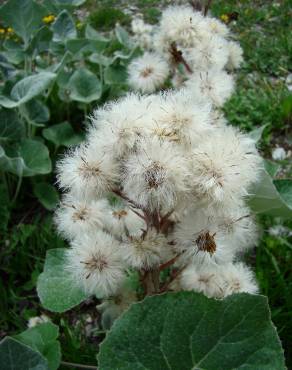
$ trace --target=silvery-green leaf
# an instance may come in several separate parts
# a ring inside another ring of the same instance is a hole
[[[47,253],[44,269],[44,272],[39,275],[37,286],[37,291],[43,307],[51,311],[58,312],[63,312],[68,310],[79,304],[87,298],[89,298],[87,294],[79,288],[66,268],[66,249],[50,249]]]
[[[59,330],[58,326],[50,322],[39,324],[34,327],[30,328],[19,334],[14,336],[15,339],[24,344],[28,346],[34,350],[39,352],[43,357],[47,359],[48,365],[49,370],[57,370],[60,364],[61,358],[61,351],[60,344],[57,340],[59,334]]]
[[[291,204],[289,204],[277,189],[274,184],[272,179],[264,169],[261,174],[260,181],[256,184],[253,187],[250,191],[249,204],[252,209],[256,213],[262,213],[273,216],[287,218],[292,218],[292,209]]]
[[[37,197],[39,201],[46,209],[50,211],[55,209],[59,201],[59,195],[55,187],[49,183],[41,182],[42,183],[38,183],[34,184],[34,193],[36,197]]]
[[[76,38],[77,34],[73,18],[72,17],[67,10],[63,10],[58,16],[52,27],[54,33],[53,36],[53,41],[58,42],[64,42],[69,39],[73,39]]]
[[[7,154],[3,147],[0,146],[0,169],[7,172],[20,176],[28,177],[33,176],[39,174],[47,174],[51,172],[52,168],[51,160],[50,160],[48,148],[41,142],[36,140],[29,139],[25,139],[14,149],[13,153],[9,153]]]
[[[32,349],[28,346],[20,342],[13,338],[9,337],[5,337],[0,343],[0,368],[4,370],[49,370],[48,363],[47,361],[39,352]]]
[[[267,298],[259,295],[235,294],[223,300],[210,299],[201,294],[190,292],[177,292],[147,297],[141,302],[133,304],[114,324],[101,345],[98,360],[100,370],[121,369],[127,370],[140,369],[155,370],[159,369],[184,370],[227,370],[242,369],[257,370],[261,369],[270,370],[285,370],[283,350],[275,328],[272,323]]]
[[[25,103],[44,92],[50,85],[54,80],[56,78],[56,74],[49,72],[40,72],[40,73],[26,77],[16,83],[11,90],[10,97],[0,96],[0,106],[3,106],[7,108],[14,108],[19,106]]]
[[[83,136],[80,134],[75,133],[72,127],[69,122],[64,122],[59,124],[53,125],[43,130],[42,135],[48,140],[54,143],[57,147],[62,145],[67,147],[78,144],[83,140]]]
[[[18,0],[8,0],[0,9],[1,18],[1,22],[3,22],[8,26],[13,28],[16,33],[23,39],[27,47],[29,42],[29,41],[34,33],[37,31],[42,23],[42,19],[46,14],[46,10],[39,4],[32,0],[21,0],[21,2]]]
[[[102,93],[102,86],[100,82],[94,73],[85,68],[80,68],[74,72],[70,79],[68,84],[68,88],[70,92],[70,99],[78,101],[87,104],[100,98]]]
[[[11,142],[18,141],[24,136],[25,132],[25,128],[23,124],[20,120],[16,112],[12,110],[5,109],[1,109],[0,112],[0,144],[4,145]]]

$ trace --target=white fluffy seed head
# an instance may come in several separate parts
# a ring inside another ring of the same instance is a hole
[[[226,127],[216,130],[212,136],[211,136],[193,151],[193,182],[195,190],[199,196],[207,198],[212,202],[219,203],[223,203],[227,206],[229,202],[237,202],[237,200],[248,194],[248,190],[250,185],[258,180],[261,161],[256,149],[253,141],[247,136],[240,133],[232,127]]]
[[[89,199],[79,199],[74,193],[69,193],[64,196],[61,203],[55,214],[55,223],[61,235],[68,240],[72,240],[76,238],[82,238],[83,235],[92,235],[99,229],[103,227],[103,220],[105,216],[109,211],[108,203],[105,199],[97,200],[97,201]]]
[[[109,156],[113,156],[119,160],[130,151],[134,149],[137,141],[144,133],[144,129],[152,119],[151,117],[152,101],[151,96],[147,97],[143,97],[138,94],[131,93],[117,102],[113,102],[108,104],[103,108],[95,111],[92,118],[92,126],[89,132],[89,142],[91,142],[94,147],[102,148],[103,152]]]
[[[157,50],[164,51],[168,52],[168,50],[172,42],[176,42],[180,46],[188,48],[193,47],[196,42],[201,36],[201,28],[200,24],[203,20],[203,16],[199,12],[195,12],[191,7],[187,6],[169,6],[162,14],[158,31],[156,35],[155,45]]]
[[[188,162],[177,148],[171,142],[163,142],[156,138],[141,140],[137,149],[124,163],[124,173],[122,186],[125,194],[143,207],[150,209],[161,209],[168,210],[176,205],[178,195],[188,190],[187,184],[189,175]]]
[[[126,234],[137,237],[141,236],[142,231],[145,227],[145,222],[142,218],[143,214],[139,210],[133,211],[130,207],[125,205],[122,203],[118,203],[108,208],[108,212],[104,213],[103,222],[104,228],[121,240]]]
[[[201,71],[218,70],[218,71],[222,70],[228,61],[228,52],[227,43],[224,39],[220,37],[215,35],[210,35],[212,36],[207,36],[198,42],[196,47],[191,49],[187,50],[186,55],[186,59],[194,71]]]
[[[115,293],[123,281],[125,274],[124,272],[125,266],[121,252],[121,244],[116,241],[113,237],[106,233],[99,231],[93,236],[87,234],[83,235],[81,239],[75,239],[72,243],[72,247],[67,252],[67,265],[66,267],[69,273],[72,274],[73,280],[75,282],[88,293],[97,295],[100,297],[106,297]]]
[[[224,294],[223,285],[224,285],[224,281],[221,275],[217,274],[217,269],[211,266],[205,266],[189,265],[182,273],[180,279],[180,285],[183,290],[195,291],[203,294],[210,298],[223,298]]]
[[[227,45],[229,53],[228,60],[228,62],[226,68],[232,71],[233,70],[239,68],[241,64],[243,61],[243,51],[239,44],[240,43],[238,43],[234,41],[229,41]]]
[[[253,275],[250,269],[242,263],[230,263],[220,266],[208,266],[190,265],[181,273],[180,284],[183,289],[200,292],[211,298],[224,298],[229,295],[244,292],[254,294],[258,292],[258,288]]]
[[[231,240],[227,239],[224,230],[214,215],[210,214],[203,208],[200,208],[185,215],[177,225],[173,233],[174,243],[174,249],[176,253],[181,255],[180,258],[179,263],[183,265],[190,263],[189,262],[207,265],[214,265],[223,264],[232,261],[235,255],[236,250]]]
[[[213,128],[211,124],[211,111],[212,105],[206,101],[201,102],[201,104],[197,104],[188,90],[182,89],[177,92],[169,93],[159,100],[155,119],[155,123],[152,133],[157,136],[166,141],[170,141],[179,144],[184,151],[188,148],[196,146],[204,136],[208,134]]]
[[[238,263],[234,264],[228,264],[224,269],[222,268],[220,272],[224,280],[224,284],[223,288],[224,292],[224,297],[236,293],[246,292],[247,293],[254,294],[258,293],[258,287],[255,280],[253,272],[247,266],[242,263]]]
[[[94,145],[84,145],[84,144],[69,152],[57,165],[57,169],[58,173],[57,177],[59,185],[62,189],[71,190],[81,197],[85,195],[87,197],[96,197],[101,196],[112,189],[118,177],[118,164],[113,157],[107,154]]]
[[[211,101],[215,107],[221,107],[229,99],[232,94],[234,90],[234,80],[232,76],[224,71],[211,70],[204,72],[205,71],[194,73],[191,77],[186,83],[186,86],[193,95],[194,100],[200,101],[204,100]]]
[[[169,74],[169,67],[166,61],[159,55],[155,53],[151,52],[145,52],[144,55],[133,60],[130,64],[128,68],[128,72],[129,76],[128,80],[130,85],[134,90],[139,91],[143,93],[152,93],[158,88],[162,87],[167,78]]]
[[[163,262],[164,262],[169,258],[171,258],[171,247],[167,244],[167,240],[164,235],[158,233],[153,229],[149,229],[145,236],[146,237],[128,237],[128,241],[123,244],[123,255],[125,260],[128,265],[136,269],[142,270],[148,270],[156,267]]]

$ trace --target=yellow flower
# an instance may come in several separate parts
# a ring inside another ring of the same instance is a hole
[[[44,23],[49,24],[53,22],[55,20],[55,16],[53,15],[48,15],[42,18],[42,19]]]
[[[5,34],[5,29],[4,28],[0,28],[0,33],[1,35]]]
[[[229,21],[229,16],[226,14],[222,14],[220,17],[220,18],[224,23],[228,23]]]
[[[77,22],[76,25],[77,29],[81,29],[83,25],[81,22]]]
[[[8,27],[6,31],[7,31],[8,34],[13,34],[14,32],[13,28],[9,27]]]

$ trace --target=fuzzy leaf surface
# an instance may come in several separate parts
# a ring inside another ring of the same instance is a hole
[[[262,171],[261,178],[251,191],[251,196],[249,200],[249,204],[253,211],[257,213],[262,213],[273,216],[285,218],[291,218],[292,216],[291,187],[291,181],[286,179],[285,186],[280,184],[277,179],[274,184],[272,179],[266,171]],[[276,188],[275,184],[279,184]]]
[[[49,72],[40,72],[40,73],[26,77],[16,83],[12,89],[9,97],[4,96],[0,96],[0,106],[3,106],[7,108],[14,108],[19,106],[25,103],[44,92],[50,85],[54,80],[56,78],[56,74]]]
[[[30,347],[35,350],[39,352],[46,358],[48,362],[48,366],[50,370],[55,370],[59,367],[61,359],[61,351],[60,344],[57,340],[59,334],[59,330],[58,326],[50,322],[47,322],[28,329],[18,335],[14,336],[14,338]]]
[[[72,308],[88,298],[88,295],[81,290],[72,279],[66,268],[66,249],[59,248],[55,249],[52,249],[47,252],[44,268],[44,272],[40,274],[37,284],[37,291],[43,307],[54,312],[64,312]]]
[[[49,370],[47,361],[39,352],[32,349],[28,346],[10,337],[5,337],[0,343],[0,368],[4,370]]]
[[[119,369],[128,370],[133,369],[162,370],[166,369],[179,370],[227,370],[231,369],[260,370],[285,370],[283,351],[275,329],[270,319],[270,313],[266,297],[257,295],[241,294],[236,294],[223,300],[210,299],[201,294],[190,292],[178,292],[148,297],[143,301],[133,305],[115,323],[102,344],[98,358],[100,370]]]

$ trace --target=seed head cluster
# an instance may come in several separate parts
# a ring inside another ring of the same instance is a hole
[[[234,127],[229,126],[219,108],[229,96],[233,85],[233,78],[226,71],[239,66],[241,59],[241,48],[232,41],[226,25],[210,17],[204,17],[189,7],[171,7],[166,10],[154,35],[155,53],[147,51],[141,58],[132,62],[129,70],[131,85],[147,95],[135,92],[105,105],[94,112],[85,142],[69,151],[58,163],[58,183],[64,194],[55,216],[57,226],[60,233],[70,244],[67,255],[67,268],[77,284],[88,293],[102,297],[123,296],[123,287],[131,271],[138,271],[145,293],[157,293],[167,290],[192,290],[201,292],[210,297],[222,298],[236,292],[256,293],[257,287],[250,269],[238,261],[243,252],[257,243],[257,230],[253,217],[245,202],[251,185],[258,180],[261,163],[254,141]],[[179,61],[185,68],[186,82],[179,89],[153,93],[175,69],[174,53],[178,53],[184,58]],[[161,282],[158,274],[166,268],[171,268],[168,277]]]

